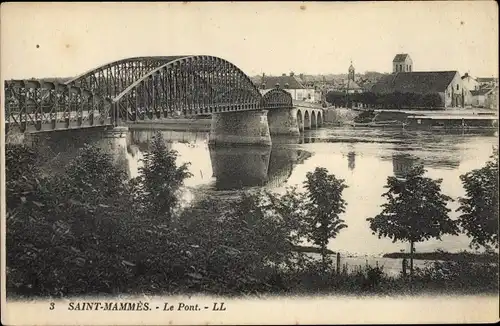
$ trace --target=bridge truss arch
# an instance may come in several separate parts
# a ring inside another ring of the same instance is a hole
[[[289,109],[293,107],[293,101],[291,95],[286,91],[280,88],[276,88],[271,90],[264,94],[261,101],[261,105],[263,109],[272,109],[287,108]]]
[[[9,80],[4,82],[5,100],[5,120],[6,132],[17,129],[21,132],[27,132],[61,129],[77,129],[87,127],[104,126],[113,124],[112,105],[110,99],[82,88],[55,82],[32,80]]]
[[[189,56],[137,57],[120,60],[106,64],[87,72],[64,83],[33,80],[13,80],[5,82],[6,127],[19,126],[20,132],[90,127],[98,125],[117,125],[124,122],[140,119],[152,119],[177,115],[187,116],[198,115],[208,115],[213,113],[262,109],[262,96],[249,77],[233,64],[225,60],[214,56],[197,55]]]
[[[234,111],[256,110],[261,108],[260,104],[262,96],[249,77],[233,64],[221,58],[210,56],[189,56],[175,59],[150,71],[134,82],[113,98],[114,106],[120,121],[131,121],[169,117],[173,115],[191,116],[196,115],[208,115],[214,113]]]
[[[65,82],[65,84],[92,90],[95,94],[101,94],[110,98],[113,98],[134,82],[138,80],[143,76],[153,70],[167,63],[187,56],[152,56],[150,57],[134,57],[119,60],[99,66]]]

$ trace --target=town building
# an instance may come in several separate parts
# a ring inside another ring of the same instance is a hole
[[[423,96],[432,96],[439,95],[439,99],[433,102],[432,106],[444,108],[455,107],[464,107],[471,104],[471,93],[464,85],[463,80],[458,71],[413,71],[413,62],[408,54],[397,54],[393,60],[393,74],[384,76],[380,79],[372,86],[371,91],[377,94],[410,94],[410,97]],[[424,108],[430,104],[422,104]]]
[[[497,108],[498,102],[498,88],[483,88],[471,91],[472,98],[471,101],[471,105],[474,107],[493,109]]]
[[[296,76],[292,71],[289,75],[283,73],[282,76],[269,76],[263,75],[261,79],[261,83],[260,88],[261,94],[267,93],[268,91],[277,87],[281,88],[291,94],[293,100],[303,101],[317,103],[321,102],[322,98],[321,91],[316,88],[310,86],[306,87],[301,79]]]
[[[413,70],[413,62],[409,54],[402,53],[404,54],[398,54],[394,57],[393,62],[393,73],[402,72],[412,72]]]
[[[347,79],[343,79],[336,83],[333,88],[334,91],[338,91],[349,94],[357,93],[361,93],[365,91],[365,89],[361,87],[356,79],[355,69],[351,60],[351,63],[348,69],[348,72]]]
[[[381,94],[400,93],[413,93],[422,95],[433,94],[438,94],[441,99],[441,103],[438,107],[463,107],[469,103],[471,99],[471,93],[463,87],[462,80],[458,71],[420,71],[418,72],[398,72],[380,79],[372,88],[372,92]]]
[[[478,77],[477,80],[479,84],[479,88],[494,88],[498,87],[498,78],[490,77]]]
[[[473,77],[467,73],[465,73],[464,76],[461,77],[464,88],[465,88],[470,91],[477,90],[480,88],[480,85],[476,78]]]

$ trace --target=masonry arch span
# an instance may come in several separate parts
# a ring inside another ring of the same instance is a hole
[[[311,129],[311,118],[308,110],[305,110],[304,117],[304,129]]]
[[[316,128],[317,126],[317,116],[315,111],[313,110],[312,109],[311,116],[311,126],[312,128]]]
[[[317,124],[319,127],[323,125],[323,113],[320,109],[320,111],[318,111],[317,118]]]
[[[299,131],[303,131],[304,129],[304,121],[302,112],[299,108],[297,111],[297,120]]]

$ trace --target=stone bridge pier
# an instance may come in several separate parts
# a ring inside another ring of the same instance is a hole
[[[271,146],[271,140],[267,114],[267,110],[259,110],[255,111],[238,111],[222,113],[212,113],[211,127],[209,139],[209,145],[214,146],[246,145],[263,146]]]
[[[317,128],[323,126],[323,114],[322,110],[302,107],[295,107],[291,108],[282,108],[269,110],[268,117],[269,126],[271,135],[283,135],[296,136],[305,130]]]
[[[297,108],[279,108],[277,109],[269,110],[268,115],[268,119],[269,127],[271,135],[283,135],[298,136],[303,128],[299,128],[299,122],[297,118]]]
[[[317,128],[323,124],[323,110],[311,103],[299,101],[294,101],[289,93],[285,90],[278,87],[264,93],[261,104],[263,108],[268,109],[268,120],[271,135],[280,135],[297,136],[306,129]]]

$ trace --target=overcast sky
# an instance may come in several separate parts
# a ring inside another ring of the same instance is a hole
[[[392,59],[396,53],[409,53],[414,63],[414,70],[458,70],[462,74],[466,72],[476,76],[496,76],[498,69],[498,9],[496,3],[489,1],[463,1],[459,2],[343,3],[171,3],[101,3],[59,4],[13,3],[1,4],[1,62],[2,79],[39,77],[74,76],[103,64],[126,57],[139,56],[192,54],[214,55],[229,60],[249,75],[290,72],[316,74],[345,73],[352,59],[357,72],[373,71],[388,72],[392,70]]]

